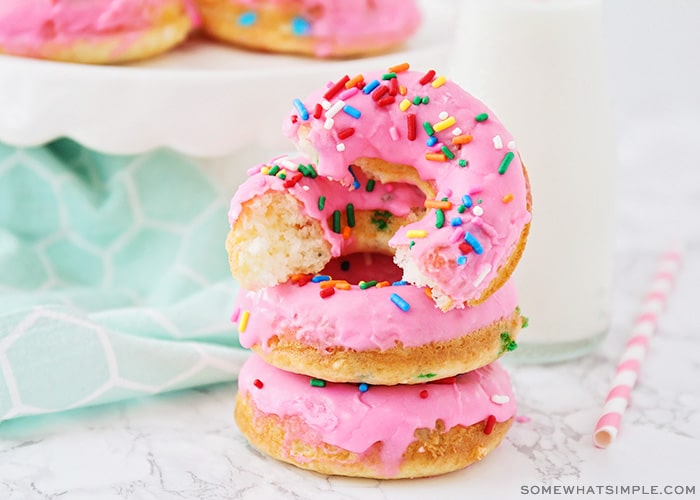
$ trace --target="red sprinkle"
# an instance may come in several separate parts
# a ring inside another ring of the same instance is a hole
[[[484,432],[486,435],[490,435],[495,425],[496,421],[496,419],[494,415],[489,415],[486,421]]]
[[[342,90],[345,88],[345,84],[350,81],[350,76],[346,75],[339,80],[331,87],[327,90],[323,97],[327,100],[331,99]]]
[[[395,96],[398,94],[399,90],[398,79],[396,78],[392,78],[389,83],[390,83],[389,95],[391,96]]]
[[[355,129],[351,127],[342,130],[337,133],[339,139],[343,140],[353,135],[355,131]]]
[[[296,284],[300,287],[302,287],[309,283],[312,279],[312,275],[304,275],[297,280]]]
[[[424,389],[419,394],[419,395],[422,399],[426,399],[429,395],[429,393],[428,391]]]
[[[295,114],[290,116],[292,124],[296,124],[298,120],[298,116]]]
[[[382,85],[376,88],[372,93],[372,98],[376,101],[377,101],[383,97],[383,96],[389,92],[389,88],[385,85]]]
[[[325,299],[331,296],[335,293],[335,288],[333,287],[329,287],[327,288],[322,289],[319,293],[320,297]]]
[[[459,244],[459,249],[463,254],[467,254],[473,250],[471,246],[467,243],[465,242],[463,242]]]
[[[424,85],[432,81],[436,74],[435,70],[430,69],[419,81],[420,85]]]
[[[379,100],[377,104],[381,107],[382,107],[386,106],[395,102],[395,97],[391,96],[387,96]]]
[[[449,377],[437,380],[432,381],[431,383],[438,384],[442,384],[446,385],[453,384],[456,382],[456,376],[451,376],[453,377]]]
[[[261,389],[262,389],[264,385],[262,381],[258,379],[255,379],[253,382],[253,384],[256,388]]]
[[[363,90],[364,86],[365,88],[366,83],[365,81],[361,81],[357,83],[356,86],[359,90]]]
[[[290,188],[296,185],[299,181],[299,180],[303,178],[303,174],[299,172],[297,172],[292,176],[286,179],[283,184],[284,188]]]
[[[408,140],[413,141],[416,139],[416,115],[413,113],[409,113],[407,116],[407,125],[408,129],[407,132],[407,136]]]
[[[315,105],[313,114],[314,118],[319,119],[321,116],[323,110],[321,105],[320,103],[316,103]]]

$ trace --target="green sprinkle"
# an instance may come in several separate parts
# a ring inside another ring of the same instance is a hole
[[[435,133],[435,132],[430,122],[426,121],[423,124],[423,126],[426,132],[429,136],[433,136]]]
[[[280,179],[285,180],[287,176],[286,173],[282,172],[279,172],[276,176]]]
[[[364,282],[364,281],[359,284],[360,289],[364,290],[375,286],[378,282],[376,280],[372,280],[370,281]]]
[[[326,200],[326,196],[320,196],[318,200],[318,208],[320,211],[324,210]]]
[[[390,73],[383,74],[382,79],[385,80],[389,80],[393,79],[397,77],[396,73],[392,73],[394,72]]]
[[[500,335],[502,345],[500,350],[499,355],[501,355],[506,352],[511,352],[515,350],[519,345],[513,340],[508,332],[502,332]]]
[[[376,226],[378,230],[384,230],[388,228],[388,221],[392,216],[391,212],[382,210],[375,210],[373,215],[370,221]]]
[[[298,171],[302,173],[303,176],[308,177],[310,176],[310,173],[306,166],[302,164],[299,164],[298,167]]]
[[[429,102],[429,98],[428,96],[424,96],[422,99],[422,104],[428,104]]]
[[[468,166],[468,161],[463,159],[460,159],[459,162],[458,161],[460,167],[464,167]]]
[[[269,175],[274,176],[280,171],[280,167],[277,165],[275,165],[271,167],[268,173]]]
[[[437,375],[434,373],[427,373],[423,374],[420,374],[416,377],[419,379],[428,379],[433,378]]]
[[[413,100],[413,104],[416,105],[418,105],[422,103],[422,98],[419,96],[415,96]]]
[[[311,378],[310,381],[310,385],[313,387],[324,387],[326,386],[326,382],[324,380],[313,378]]]
[[[412,249],[415,244],[415,241],[411,241],[409,244],[409,249]]]
[[[459,206],[457,210],[460,214],[464,213],[466,210],[466,206],[462,204],[462,205]]]
[[[527,328],[529,325],[529,318],[527,317],[523,317],[521,327],[523,328]]]
[[[510,152],[507,152],[502,161],[498,170],[498,173],[502,175],[506,172],[510,164],[514,157],[514,153],[512,151],[508,151]]]
[[[318,174],[312,164],[310,164],[306,166],[306,167],[310,173],[311,178],[316,178]]]
[[[444,211],[441,209],[436,209],[436,221],[435,225],[438,229],[443,227],[445,222],[445,218]]]
[[[350,227],[355,227],[355,216],[354,205],[350,203],[348,203],[346,207],[346,214],[349,228]]]
[[[456,158],[453,152],[446,146],[443,145],[441,149],[441,150],[449,160]]]
[[[339,210],[335,210],[333,213],[333,231],[336,233],[341,233],[341,214]]]
[[[478,122],[482,122],[487,120],[489,116],[488,115],[487,113],[481,113],[475,116],[475,120]]]
[[[375,184],[375,180],[371,179],[367,180],[366,189],[367,192],[371,192],[374,190]]]

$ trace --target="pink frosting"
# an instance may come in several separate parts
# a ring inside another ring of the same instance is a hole
[[[288,8],[292,6],[299,9],[299,17],[309,23],[308,35],[316,39],[316,51],[318,56],[327,56],[333,52],[333,44],[342,45],[352,45],[368,37],[373,38],[378,46],[384,46],[400,43],[411,35],[418,28],[421,18],[421,14],[414,0],[355,0],[349,1],[323,0],[230,0],[234,3],[245,5],[254,11],[264,4],[279,5]]]
[[[238,386],[241,395],[249,395],[258,411],[283,417],[298,416],[308,425],[308,429],[300,429],[296,433],[287,427],[287,440],[298,439],[313,443],[324,442],[360,454],[366,451],[376,442],[383,442],[381,453],[383,471],[388,477],[398,472],[403,454],[409,444],[415,440],[414,431],[418,428],[434,429],[437,420],[443,420],[446,430],[458,425],[466,427],[485,420],[492,414],[498,422],[504,422],[515,415],[516,405],[508,375],[497,362],[457,377],[452,382],[393,386],[370,386],[366,392],[360,392],[357,385],[329,383],[324,387],[311,387],[309,377],[285,372],[266,364],[258,356],[252,356],[240,370]],[[295,456],[293,449],[289,448],[284,451],[298,461],[305,461],[305,456]],[[421,397],[421,391],[427,391],[427,397]]]
[[[425,282],[460,303],[480,297],[516,246],[524,227],[530,220],[527,204],[527,189],[520,159],[511,135],[485,105],[452,82],[434,76],[421,83],[424,72],[404,71],[395,74],[399,85],[393,86],[390,75],[375,72],[364,74],[364,90],[356,92],[333,92],[334,82],[301,102],[309,118],[296,105],[290,120],[285,123],[285,131],[314,162],[320,175],[327,176],[349,187],[353,180],[347,166],[364,157],[380,158],[393,163],[412,165],[423,180],[432,182],[438,191],[437,200],[447,199],[453,207],[443,211],[445,222],[441,228],[436,227],[437,210],[431,209],[425,218],[402,228],[389,242],[393,247],[407,251],[410,259],[420,273],[427,278]],[[480,251],[465,252],[459,248],[468,232]],[[408,129],[409,115],[415,115],[416,127],[415,139],[410,141]],[[445,161],[430,160],[425,153],[442,154]],[[426,231],[426,237],[409,237],[408,231]],[[464,136],[471,136],[471,142],[460,145],[453,144],[453,139],[464,140]],[[337,135],[350,128],[355,132],[343,140]],[[467,204],[465,194],[473,205],[460,213],[460,205]],[[429,147],[429,130],[438,142]],[[375,80],[380,84],[378,88],[365,94]],[[319,103],[323,110],[318,118],[313,117]],[[413,104],[416,98],[421,98],[421,104]],[[384,93],[379,100],[374,99],[379,93]]]
[[[338,279],[344,279],[353,284],[350,290],[338,290],[330,297],[324,299],[319,295],[320,283],[309,283],[302,287],[289,282],[257,291],[240,291],[235,305],[239,319],[241,312],[248,311],[248,319],[244,332],[239,335],[241,345],[248,348],[256,344],[266,350],[270,338],[284,331],[293,332],[297,340],[322,349],[329,346],[338,346],[359,351],[378,349],[385,350],[395,346],[398,341],[408,348],[460,337],[510,315],[517,306],[516,286],[509,281],[479,306],[441,312],[420,288],[409,285],[399,285],[361,289],[357,283],[362,279],[366,281],[398,280],[402,272],[384,255],[355,254],[334,261],[323,273]],[[411,308],[404,312],[391,301],[391,294],[398,294]],[[350,266],[346,272],[339,267],[344,260]]]
[[[1,0],[0,5],[0,46],[9,52],[30,55],[39,54],[42,46],[49,42],[61,45],[101,36],[119,34],[137,34],[151,27],[153,23],[153,12],[168,4],[172,4],[174,0]],[[197,15],[191,0],[179,0],[195,24]]]

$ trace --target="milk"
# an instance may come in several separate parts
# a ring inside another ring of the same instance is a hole
[[[580,355],[592,349],[608,330],[611,307],[611,280],[613,263],[615,152],[610,103],[603,67],[600,0],[469,0],[463,4],[459,17],[456,45],[450,76],[490,107],[512,133],[530,177],[533,200],[533,220],[525,254],[515,274],[523,314],[529,317],[529,326],[519,339],[518,358],[536,361],[555,361]]]

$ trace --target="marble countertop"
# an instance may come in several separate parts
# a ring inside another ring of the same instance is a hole
[[[700,44],[700,36],[676,28],[685,15],[670,16],[646,2],[646,16],[628,20],[627,33],[617,33],[611,43],[611,62],[619,71],[615,91],[620,153],[615,274],[615,302],[610,333],[596,351],[577,360],[551,365],[527,365],[504,361],[511,373],[523,421],[515,423],[503,443],[487,458],[465,470],[434,479],[381,481],[328,477],[296,469],[261,455],[249,446],[232,421],[235,382],[54,415],[6,421],[0,425],[0,499],[48,498],[91,499],[273,498],[322,499],[423,499],[429,495],[450,498],[524,498],[537,495],[545,485],[574,485],[585,488],[612,487],[695,487],[695,497],[700,491],[696,460],[700,451],[700,341],[694,316],[700,272],[700,170],[696,150],[700,119],[700,70],[678,54]],[[591,437],[621,353],[665,241],[679,235],[686,244],[686,259],[646,358],[618,439],[606,450],[594,448]],[[667,37],[648,37],[642,18],[665,23]],[[619,17],[634,4],[624,0],[618,10]]]

